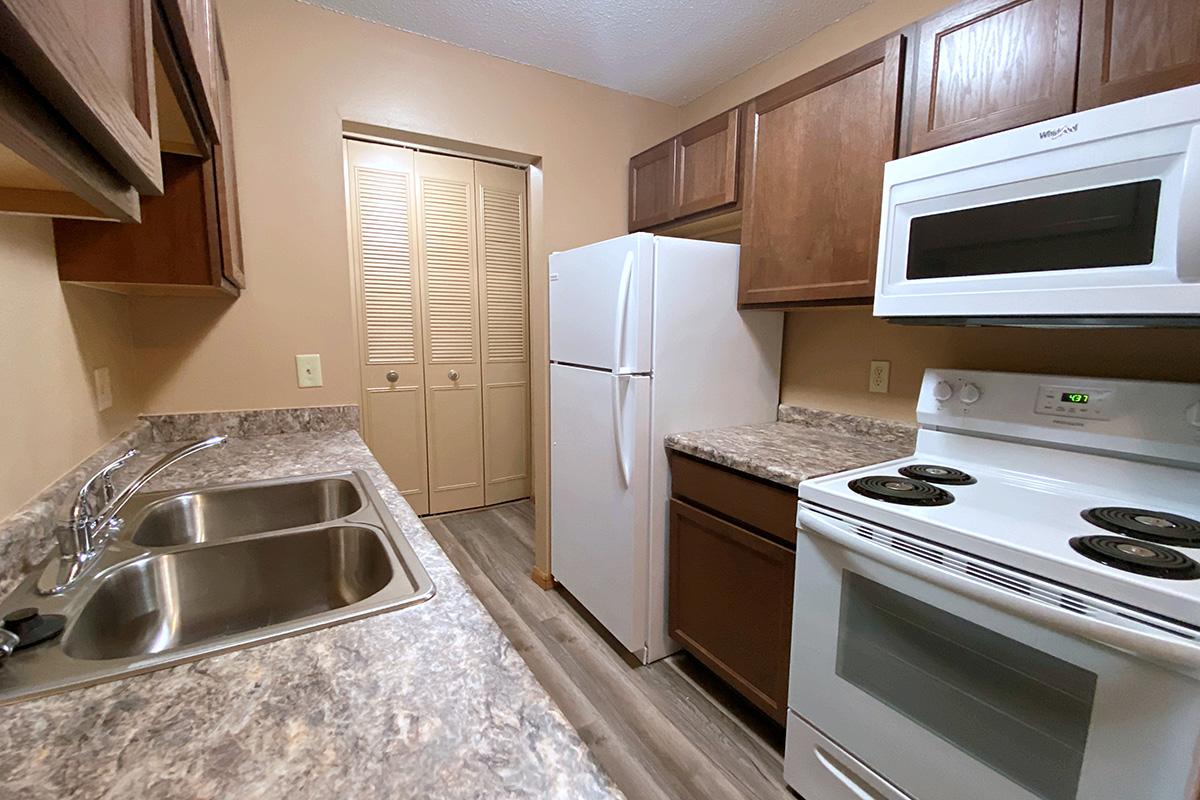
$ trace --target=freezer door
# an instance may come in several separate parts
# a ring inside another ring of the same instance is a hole
[[[554,578],[582,603],[627,649],[641,657],[646,641],[649,472],[650,377],[620,376],[605,372],[551,364],[551,490],[552,570]]]
[[[653,235],[633,234],[550,255],[550,361],[586,366],[615,372],[647,373],[651,371],[651,345],[653,294]]]

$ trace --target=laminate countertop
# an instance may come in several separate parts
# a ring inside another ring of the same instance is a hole
[[[904,423],[782,405],[776,422],[671,434],[665,438],[665,446],[673,450],[795,489],[803,480],[911,455],[915,442],[915,427]]]
[[[0,738],[0,798],[292,798],[618,798],[622,796],[372,456],[356,432],[277,434],[230,441],[225,447],[181,461],[148,488],[167,489],[358,468],[366,470],[436,585],[436,596],[416,606],[151,673],[4,707]],[[149,444],[140,460],[149,461],[178,445]]]

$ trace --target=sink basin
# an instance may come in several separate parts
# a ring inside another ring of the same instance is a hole
[[[251,534],[330,522],[347,516],[361,509],[363,502],[351,481],[339,477],[244,487],[225,487],[175,494],[149,503],[139,517],[131,514],[132,542],[147,547],[166,547],[197,543],[223,541]]]
[[[42,567],[57,568],[55,552],[0,604],[0,617],[16,609],[34,606],[43,614],[63,615],[67,623],[61,636],[19,651],[0,662],[0,704],[145,672],[310,631],[423,602],[433,596],[434,585],[368,476],[360,470],[140,495],[127,506],[126,525],[79,580],[59,595],[43,596],[35,590]]]
[[[62,644],[65,655],[81,659],[113,659],[164,652],[195,643],[260,629],[345,607],[368,598],[383,589],[394,576],[381,536],[369,528],[345,526],[320,529],[150,556],[117,568],[105,576],[80,612]]]

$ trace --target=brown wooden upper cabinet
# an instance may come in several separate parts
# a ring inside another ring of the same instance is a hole
[[[1080,0],[968,0],[918,22],[914,38],[915,73],[910,116],[910,152],[917,152],[1070,113],[1074,110],[1075,79],[1080,17]]]
[[[196,109],[213,141],[220,141],[219,101],[218,96],[220,78],[217,57],[215,9],[211,0],[159,0],[178,60],[191,85]]]
[[[1083,0],[1078,82],[1077,109],[1083,110],[1200,82],[1200,3],[1196,0]]]
[[[96,149],[121,177],[144,194],[160,194],[164,185],[159,158],[157,122],[153,104],[152,15],[151,0],[0,0],[0,47],[7,58],[54,107]]]
[[[896,156],[905,38],[899,35],[874,42],[751,100],[747,129],[752,131],[746,178],[738,300],[740,306],[791,305],[813,301],[862,300],[873,295],[884,164]]]
[[[219,141],[209,135],[196,99],[202,92],[180,58],[168,19],[161,11],[153,27],[157,59],[153,64],[168,85],[157,93],[159,105],[172,130],[171,151],[161,153],[166,191],[159,197],[142,197],[140,205],[141,224],[120,226],[81,220],[55,219],[54,230],[60,279],[125,293],[195,295],[237,295],[245,285],[233,143],[233,119],[229,88],[229,73],[215,17],[208,28],[211,51],[205,59],[216,69],[211,87]]]
[[[673,138],[631,158],[629,170],[629,231],[643,230],[669,221],[675,217],[675,194],[674,189],[677,159],[677,142]]]
[[[676,217],[681,218],[734,204],[738,198],[738,164],[740,123],[740,109],[736,108],[693,127],[678,136],[675,190]]]
[[[219,208],[218,217],[222,257],[222,274],[239,289],[245,288],[245,276],[243,262],[236,173],[233,142],[233,122],[231,102],[229,72],[222,41],[219,35],[216,39],[216,90],[219,142],[214,145],[214,165]]]
[[[695,126],[673,138],[633,157],[630,164],[629,228],[631,232],[680,223],[721,211],[734,209],[740,200],[739,173],[742,109],[735,108]]]

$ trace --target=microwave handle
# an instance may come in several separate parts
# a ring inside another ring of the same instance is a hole
[[[1177,223],[1177,275],[1179,280],[1185,282],[1200,282],[1200,124],[1192,126],[1185,157]]]
[[[1039,602],[1022,595],[965,578],[958,574],[902,554],[851,532],[836,521],[801,507],[797,516],[802,530],[818,534],[853,552],[932,584],[1055,630],[1100,643],[1160,664],[1179,672],[1200,678],[1200,644],[1193,644],[1065,611],[1057,606]]]

